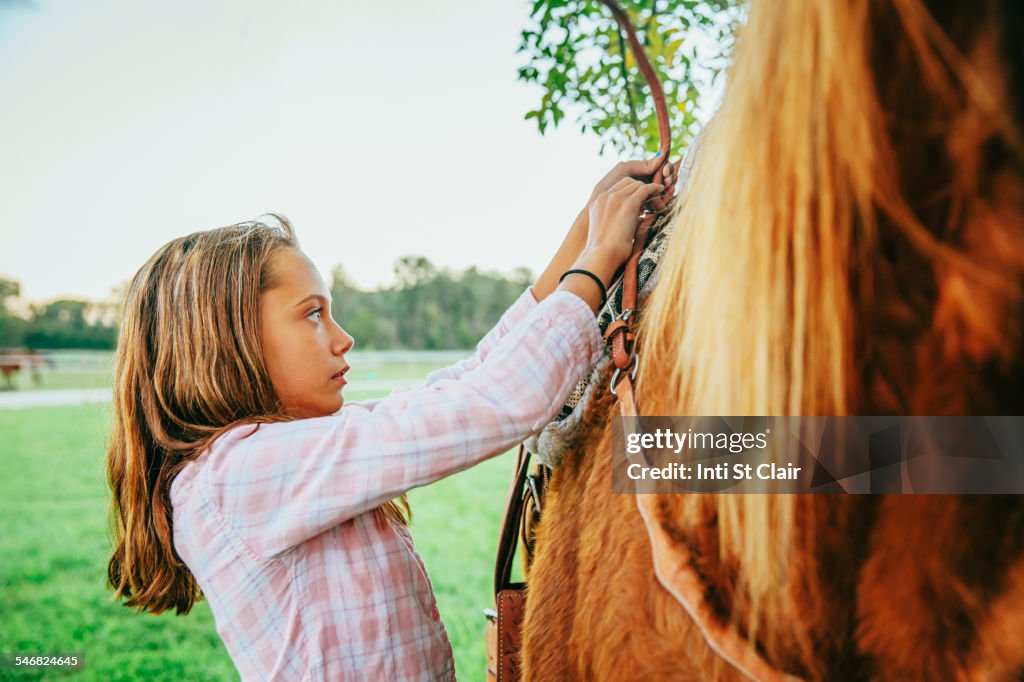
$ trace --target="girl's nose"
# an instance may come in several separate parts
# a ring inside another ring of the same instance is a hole
[[[335,352],[338,354],[343,354],[349,352],[354,347],[355,343],[354,338],[347,333],[339,324],[337,328],[338,330],[337,338],[335,341]]]

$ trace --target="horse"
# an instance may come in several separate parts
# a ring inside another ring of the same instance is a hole
[[[753,0],[738,39],[724,94],[673,210],[671,240],[659,266],[656,285],[640,311],[637,404],[646,415],[1019,415],[1024,404],[1024,142],[1024,92],[1011,86],[1024,75],[1024,8],[1010,0],[986,0],[968,5],[950,0],[777,0]],[[1005,680],[1024,678],[1024,501],[1017,495],[633,495],[612,493],[613,425],[617,408],[604,376],[585,411],[586,431],[554,472],[535,537],[523,634],[522,675],[529,680],[795,679]]]
[[[0,350],[0,375],[3,379],[3,390],[13,390],[17,387],[14,382],[15,375],[21,370],[26,367],[30,370],[33,382],[38,387],[41,383],[40,369],[44,363],[52,366],[52,359],[41,356],[36,349],[21,350],[14,349],[5,351]]]

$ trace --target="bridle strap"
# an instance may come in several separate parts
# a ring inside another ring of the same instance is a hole
[[[518,533],[524,509],[524,486],[528,477],[530,454],[521,444],[516,459],[516,466],[510,485],[505,514],[502,522],[494,575],[494,595],[506,589],[520,587],[511,582],[513,560],[518,542]]]
[[[658,216],[666,210],[666,205],[660,196],[647,201],[645,213],[639,218],[633,241],[633,248],[624,268],[622,295],[619,317],[605,330],[605,338],[611,348],[612,360],[616,368],[612,381],[612,389],[617,395],[629,397],[625,400],[620,400],[620,406],[628,403],[634,406],[632,382],[638,368],[639,360],[634,354],[633,316],[636,312],[639,259],[645,247],[650,230]],[[663,89],[645,51],[637,38],[628,16],[613,0],[601,0],[609,9],[629,42],[639,69],[647,82],[654,102],[659,132],[659,162],[652,178],[653,183],[661,183],[664,179],[664,165],[667,161],[671,150],[671,134],[666,103]],[[623,382],[628,382],[621,394],[619,389]]]
[[[634,55],[638,67],[648,84],[655,107],[659,131],[660,153],[660,163],[654,175],[653,182],[660,183],[662,179],[662,169],[669,156],[671,144],[671,135],[667,107],[662,86],[646,54],[636,35],[628,16],[613,0],[600,0],[608,8],[626,36]],[[655,207],[658,212],[664,211],[665,205],[661,203],[660,207]]]

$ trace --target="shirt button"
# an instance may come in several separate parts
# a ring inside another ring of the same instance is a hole
[[[440,616],[439,611],[436,605],[434,605],[431,610],[430,617],[431,615],[432,620],[437,621],[439,620]]]

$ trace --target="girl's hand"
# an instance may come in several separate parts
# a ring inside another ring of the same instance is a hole
[[[585,233],[589,231],[589,210],[595,199],[603,193],[611,189],[622,180],[630,178],[649,183],[652,179],[652,173],[657,168],[659,156],[646,161],[636,160],[620,162],[597,183],[586,205],[574,223],[572,230]],[[674,196],[677,165],[669,161],[664,164],[663,171],[663,183],[667,189],[664,193],[662,199],[666,203]]]
[[[585,270],[596,276],[607,288],[617,269],[630,255],[639,215],[646,200],[664,189],[660,184],[646,183],[630,178],[623,178],[610,189],[600,193],[590,206],[590,228],[586,245],[572,268]],[[573,292],[585,300],[596,311],[602,303],[602,292],[595,282],[585,275],[573,273],[560,284],[559,289]]]
[[[641,209],[648,198],[661,192],[664,188],[662,184],[646,183],[630,178],[623,178],[610,189],[598,195],[589,207],[590,225],[587,241],[581,256],[589,252],[604,252],[612,262],[612,272],[629,257],[632,250],[633,239]]]
[[[532,287],[533,295],[537,301],[544,300],[558,285],[558,280],[561,275],[576,264],[588,242],[590,234],[590,205],[601,195],[611,189],[620,181],[633,178],[649,180],[650,174],[657,165],[658,157],[644,161],[637,160],[622,162],[618,164],[597,183],[587,204],[579,213],[563,242],[548,265]],[[663,195],[666,202],[673,195],[677,163],[666,162],[664,169],[665,184],[670,188]]]
[[[612,188],[623,179],[630,178],[651,182],[654,170],[658,167],[659,156],[648,160],[635,160],[620,162],[597,183],[584,209],[585,213],[597,197]],[[676,169],[674,164],[670,161],[665,163],[663,173],[663,184],[670,189],[665,198],[666,203],[674,192],[674,178]]]
[[[610,189],[602,193],[591,203],[589,208],[590,224],[587,241],[580,258],[590,252],[600,252],[607,255],[612,266],[608,277],[629,257],[632,249],[633,239],[639,216],[647,199],[663,191],[665,187],[660,184],[646,183],[630,178],[623,178]]]

